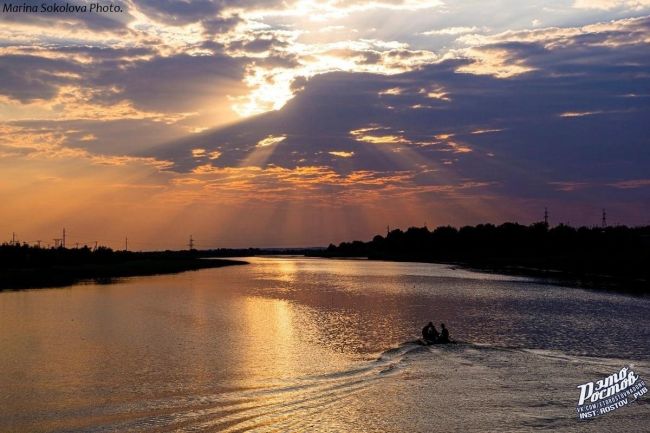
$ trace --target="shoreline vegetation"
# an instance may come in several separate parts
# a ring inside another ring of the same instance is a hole
[[[126,251],[117,251],[104,247],[94,249],[86,248],[41,248],[25,245],[3,244],[0,248],[0,291],[60,287],[86,282],[107,283],[126,277],[166,274],[209,268],[248,264],[244,261],[223,259],[203,259],[206,255],[195,250],[187,251],[136,252]]]
[[[506,223],[499,225],[483,224],[458,228],[443,225],[431,231],[426,227],[412,227],[404,231],[398,229],[390,231],[384,236],[377,235],[370,241],[341,242],[338,246],[331,244],[326,248],[261,248],[139,252],[117,251],[105,247],[91,248],[40,248],[23,244],[0,244],[0,291],[66,286],[86,282],[110,283],[119,278],[173,273],[248,263],[244,261],[227,259],[233,257],[299,255],[328,258],[359,258],[375,260],[443,263],[480,271],[541,278],[546,282],[640,294],[650,294],[650,226],[634,227],[621,226],[605,227],[573,227],[562,224],[551,228],[545,223],[537,223],[527,226],[515,223]]]
[[[551,282],[640,294],[650,294],[650,226],[634,227],[621,226],[605,227],[581,227],[577,228],[562,224],[551,228],[545,223],[541,222],[527,226],[515,223],[505,223],[498,226],[487,224],[457,228],[447,226],[439,227],[431,231],[425,227],[412,227],[405,231],[397,229],[389,232],[384,236],[378,235],[368,242],[357,241],[341,243],[337,246],[332,244],[325,250],[307,254],[311,256],[334,258],[362,257],[374,260],[429,262],[452,264],[476,270],[547,279]]]

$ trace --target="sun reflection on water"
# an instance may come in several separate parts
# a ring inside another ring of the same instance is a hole
[[[501,347],[539,348],[561,356],[603,355],[647,359],[647,300],[551,286],[521,278],[467,272],[442,265],[296,258],[249,258],[251,265],[128,280],[112,285],[89,285],[65,289],[0,293],[0,402],[3,408],[0,431],[83,431],[104,429],[114,431],[401,431],[416,418],[425,424],[432,420],[411,409],[419,397],[431,397],[430,390],[437,386],[441,393],[456,389],[455,375],[446,375],[448,365],[488,379],[496,361],[504,375],[528,369],[532,362],[541,374],[550,369],[547,361],[522,350],[515,355],[522,361],[513,367],[511,355]],[[448,323],[456,340],[471,342],[449,352],[417,352],[423,347],[407,343],[417,337],[423,323],[431,319]],[[478,406],[483,402],[481,383],[468,382],[473,388],[464,397]],[[374,430],[368,427],[368,408],[377,416]],[[454,424],[451,402],[445,409],[448,426]],[[504,401],[499,393],[487,407]],[[518,392],[529,395],[525,379]],[[490,383],[506,396],[512,391]],[[565,391],[565,382],[555,387]],[[596,314],[600,321],[588,320]]]

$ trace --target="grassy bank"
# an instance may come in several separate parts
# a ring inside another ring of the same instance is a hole
[[[202,259],[199,252],[193,251],[137,252],[115,251],[108,249],[41,249],[25,246],[3,245],[0,249],[0,290],[14,290],[30,288],[60,287],[86,281],[103,282],[110,282],[116,279],[126,277],[176,273],[186,271],[235,265],[246,264],[242,261],[222,259]]]

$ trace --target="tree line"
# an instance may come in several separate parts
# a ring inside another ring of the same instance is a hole
[[[517,271],[527,274],[533,273],[593,279],[600,282],[611,280],[623,281],[649,292],[648,282],[650,278],[650,226],[632,227],[623,226],[601,227],[574,227],[563,224],[550,228],[546,223],[540,222],[528,226],[516,223],[505,223],[500,225],[482,224],[457,228],[449,226],[438,227],[432,231],[425,227],[412,227],[404,231],[397,229],[391,231],[384,236],[378,235],[368,242],[357,241],[341,243],[337,246],[332,244],[324,251],[315,255],[330,257],[363,257],[386,260],[455,262],[486,269]]]

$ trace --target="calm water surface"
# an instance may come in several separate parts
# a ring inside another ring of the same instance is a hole
[[[576,387],[632,363],[642,378],[650,379],[650,299],[553,286],[530,279],[472,272],[443,265],[298,258],[247,258],[250,264],[163,276],[135,278],[111,285],[80,285],[69,288],[0,293],[0,431],[395,431],[583,431],[586,425],[575,420]],[[629,425],[633,429],[650,421],[649,404],[636,404],[588,423],[591,431],[609,431]],[[421,327],[428,321],[445,322],[460,345],[441,347],[422,347],[408,343],[418,337]]]

